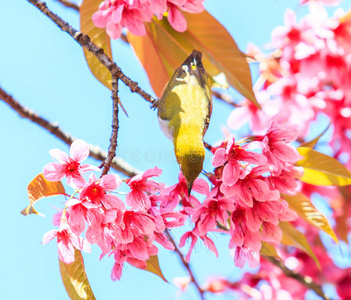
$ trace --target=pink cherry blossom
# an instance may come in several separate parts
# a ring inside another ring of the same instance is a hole
[[[80,199],[82,200],[82,204],[88,208],[93,207],[97,207],[102,204],[107,209],[113,208],[124,209],[124,205],[122,201],[118,197],[106,192],[112,191],[118,188],[122,182],[118,175],[109,174],[102,176],[98,181],[93,173],[89,179],[89,183],[83,188],[80,194]]]
[[[229,128],[236,130],[240,130],[247,122],[254,133],[260,134],[269,124],[270,119],[279,112],[282,105],[281,101],[278,99],[271,99],[271,94],[266,91],[267,90],[263,90],[255,93],[257,100],[261,106],[262,109],[260,109],[254,104],[249,100],[245,99],[239,103],[237,107],[232,111],[227,120],[227,124]]]
[[[185,18],[183,14],[182,14],[180,10],[186,11],[192,13],[199,13],[203,11],[204,10],[203,1],[205,0],[169,0],[167,1],[168,5],[168,14],[167,18],[171,26],[177,31],[182,32],[186,31],[187,27],[187,23]]]
[[[198,236],[202,236],[207,234],[208,232],[213,230],[216,226],[216,220],[223,224],[226,224],[229,216],[227,211],[233,211],[235,207],[233,199],[231,198],[222,197],[218,199],[214,198],[210,198],[205,200],[202,206],[198,207],[195,211],[193,215],[193,220],[196,224],[196,229],[195,227],[194,233]]]
[[[93,14],[92,19],[95,25],[100,28],[105,28],[108,35],[113,39],[118,39],[121,35],[123,28],[127,28],[132,34],[142,36],[146,34],[144,22],[151,22],[152,14],[149,3],[139,0],[130,1],[128,0],[106,0],[101,3],[98,11]]]
[[[123,215],[123,220],[120,226],[116,227],[115,232],[117,241],[124,244],[132,242],[135,236],[137,237],[141,235],[152,235],[156,229],[155,221],[154,217],[142,211],[126,210]]]
[[[142,174],[137,175],[132,178],[126,181],[129,186],[131,190],[126,197],[126,203],[130,206],[136,209],[140,209],[147,210],[151,207],[151,202],[149,196],[150,193],[156,193],[160,191],[161,185],[152,180],[148,178],[161,175],[162,170],[156,167],[146,171]]]
[[[68,219],[68,223],[71,229],[75,234],[80,235],[85,229],[86,223],[85,223],[88,210],[85,206],[80,203],[77,204],[69,207],[68,206],[67,211],[69,212],[68,216],[66,213],[66,215]]]
[[[160,207],[161,212],[171,211],[176,208],[181,199],[183,208],[186,208],[187,211],[191,211],[193,207],[199,206],[199,201],[192,195],[188,196],[188,192],[187,185],[184,175],[180,172],[178,178],[179,182],[172,186],[165,188],[161,191],[160,196],[155,198],[160,198],[161,202]],[[209,193],[209,187],[206,181],[200,178],[196,178],[193,184],[192,190],[201,194],[206,195]]]
[[[243,268],[246,262],[248,262],[249,266],[252,268],[256,267],[259,263],[260,259],[260,256],[258,252],[255,252],[248,248],[244,247],[236,247],[235,249],[234,260],[235,266],[240,267],[238,268]]]
[[[43,170],[43,174],[45,178],[50,181],[58,181],[65,177],[67,178],[67,183],[73,187],[76,188],[76,187],[80,188],[85,185],[85,181],[81,174],[90,171],[101,171],[97,167],[86,164],[81,164],[89,155],[89,148],[86,142],[82,140],[77,140],[72,143],[70,149],[70,153],[71,157],[62,151],[58,149],[54,149],[50,150],[50,155],[59,162],[57,163],[50,163],[45,166]]]
[[[259,167],[254,167],[251,171],[245,170],[246,174],[247,175],[243,174],[242,178],[238,180],[236,184],[229,186],[227,186],[224,184],[221,185],[220,189],[226,196],[230,197],[235,195],[237,197],[241,204],[249,207],[253,207],[253,199],[261,201],[266,201],[270,194],[270,189],[266,182],[262,179],[260,179],[260,175],[270,170],[265,166],[261,166]]]
[[[67,219],[61,218],[61,221],[59,229],[55,229],[48,232],[44,235],[42,244],[46,244],[56,237],[57,238],[58,250],[59,259],[66,264],[70,264],[74,262],[75,256],[74,258],[75,249],[81,250],[87,252],[91,253],[90,245],[87,241],[80,237],[74,234],[71,230],[67,222]]]
[[[239,178],[240,172],[240,166],[239,161],[247,162],[258,165],[262,165],[266,164],[267,160],[264,156],[258,153],[252,151],[248,151],[244,150],[250,145],[248,144],[242,147],[235,144],[235,139],[233,138],[228,141],[226,149],[218,148],[215,153],[212,162],[213,166],[218,167],[224,165],[223,173],[222,178],[223,183],[228,186],[235,184]]]
[[[218,253],[216,248],[212,240],[208,237],[206,235],[202,236],[196,236],[192,231],[188,231],[182,236],[179,243],[179,247],[183,247],[188,239],[191,239],[191,244],[188,252],[185,258],[186,262],[190,262],[191,252],[192,254],[193,249],[199,238],[203,241],[207,248],[210,250],[218,257]]]
[[[273,165],[275,169],[274,171],[279,175],[284,168],[286,163],[295,163],[300,157],[296,149],[288,144],[296,139],[297,135],[297,130],[296,126],[288,125],[282,125],[278,123],[275,119],[273,119],[266,134],[262,139],[263,147],[262,152],[267,158],[269,164]]]
[[[261,239],[259,229],[253,230],[248,227],[246,218],[245,217],[247,213],[247,209],[243,207],[237,206],[235,210],[232,214],[231,217],[230,234],[231,238],[229,248],[233,248],[237,246],[241,247],[244,246],[254,251],[259,251],[261,247]]]

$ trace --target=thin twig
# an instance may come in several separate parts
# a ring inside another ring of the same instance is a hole
[[[213,96],[222,101],[234,107],[239,107],[239,105],[234,102],[232,97],[229,94],[225,93],[221,93],[216,91],[212,91]]]
[[[287,277],[291,278],[296,280],[309,289],[314,291],[320,297],[325,300],[329,300],[329,299],[324,293],[321,286],[312,281],[312,278],[308,276],[303,276],[300,274],[294,271],[287,268],[282,261],[280,261],[272,257],[265,256],[265,259],[269,261],[276,266],[280,268]]]
[[[78,12],[79,12],[79,7],[80,9],[79,5],[76,4],[66,0],[55,0],[60,3],[66,7],[70,8]]]
[[[6,103],[22,117],[28,119],[37,124],[48,131],[68,145],[71,145],[75,139],[67,133],[62,130],[57,124],[52,123],[48,121],[31,110],[23,106],[10,95],[8,94],[0,87],[0,100],[2,100]],[[132,177],[140,173],[140,171],[135,169],[119,158],[114,158],[112,162],[111,167],[117,171],[120,172],[129,177]],[[105,161],[108,155],[98,147],[89,145],[90,152],[90,156],[95,159],[101,161]]]
[[[104,163],[104,166],[101,177],[104,175],[106,175],[109,170],[114,157],[116,156],[117,140],[119,126],[118,115],[119,108],[118,105],[119,101],[118,90],[118,79],[116,76],[112,76],[112,90],[113,110],[112,131],[111,133],[110,144],[107,157]]]
[[[132,80],[124,74],[120,68],[113,62],[109,56],[105,54],[103,49],[99,47],[90,40],[89,36],[82,33],[78,31],[71,26],[57,15],[50,10],[48,8],[45,2],[43,2],[36,0],[26,0],[35,6],[44,14],[51,20],[62,30],[67,33],[76,41],[82,46],[90,52],[94,54],[97,58],[110,72],[114,76],[121,80],[124,84],[130,88],[131,92],[134,92],[138,94],[147,101],[153,105],[156,100],[149,94],[142,89],[140,87],[137,82]]]
[[[204,293],[205,291],[201,288],[196,280],[192,271],[189,264],[186,261],[183,255],[173,239],[171,235],[167,229],[165,232],[168,238],[175,248],[175,250],[181,260],[182,263],[187,270],[190,276],[191,282],[193,282],[193,283],[198,291],[202,300],[204,300]]]

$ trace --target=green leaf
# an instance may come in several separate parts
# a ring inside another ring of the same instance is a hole
[[[303,234],[288,222],[280,222],[279,225],[282,231],[283,235],[281,242],[284,245],[289,245],[294,246],[301,250],[310,256],[315,262],[319,269],[321,269],[318,259],[312,250],[304,234]]]
[[[285,200],[289,203],[289,207],[293,210],[303,219],[312,225],[325,232],[337,243],[339,243],[334,231],[326,218],[313,204],[310,199],[300,192],[295,195],[282,195]]]
[[[252,88],[251,73],[245,56],[239,49],[233,39],[224,27],[212,16],[206,10],[201,13],[193,14],[183,12],[188,24],[187,30],[182,33],[176,31],[171,27],[166,18],[159,20],[154,18],[151,23],[146,24],[147,35],[143,37],[139,37],[128,33],[128,39],[148,74],[152,86],[157,96],[161,96],[165,85],[170,79],[175,70],[189,55],[194,50],[201,51],[203,56],[203,64],[208,74],[211,75],[218,84],[223,85],[227,83],[232,86],[245,97],[252,101],[258,107],[260,107],[256,99]]]
[[[21,215],[37,214],[42,215],[35,210],[33,206],[36,202],[45,197],[53,196],[58,195],[65,195],[65,189],[60,181],[55,182],[46,180],[43,175],[44,174],[39,174],[30,182],[27,188],[27,191],[30,202],[30,205],[21,211]]]
[[[275,247],[272,245],[266,242],[262,242],[262,245],[260,251],[260,255],[273,257],[278,259],[281,260],[282,260],[276,251]]]
[[[299,178],[302,181],[310,184],[319,185],[323,185],[327,186],[331,185],[342,186],[351,184],[351,173],[337,160],[331,157],[316,151],[310,148],[302,147],[297,148],[300,155],[302,155],[304,158],[295,164],[304,168],[304,172],[303,176]]]
[[[301,147],[314,148],[314,147],[318,142],[320,138],[324,135],[329,128],[331,124],[330,122],[329,124],[324,131],[315,138],[312,140],[311,141],[302,143],[299,147]]]
[[[93,293],[90,285],[85,271],[83,258],[80,251],[76,249],[75,252],[75,261],[70,264],[66,264],[59,260],[60,271],[63,283],[68,294],[71,300],[94,300],[96,299]]]
[[[168,283],[168,282],[165,278],[163,274],[159,265],[158,256],[156,255],[152,256],[150,256],[149,260],[146,261],[147,265],[146,269],[145,270],[155,274]]]

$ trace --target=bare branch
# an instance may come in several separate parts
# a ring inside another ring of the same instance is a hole
[[[234,102],[232,97],[228,94],[226,93],[222,93],[215,91],[212,92],[213,96],[214,96],[218,99],[234,107],[238,107],[238,105]]]
[[[107,158],[104,164],[104,166],[101,177],[104,175],[106,175],[109,170],[114,157],[116,156],[117,140],[119,126],[118,115],[119,108],[118,105],[119,101],[118,90],[118,79],[116,76],[112,76],[112,90],[113,110],[112,131],[111,133],[110,144]]]
[[[296,280],[309,289],[314,291],[320,297],[325,300],[329,300],[329,299],[324,293],[321,286],[312,281],[312,278],[308,276],[303,276],[300,274],[294,271],[287,268],[282,261],[280,261],[272,257],[265,256],[264,258],[269,261],[276,266],[280,268],[287,277],[291,278]]]
[[[22,117],[30,120],[50,132],[58,138],[68,145],[70,145],[75,139],[67,133],[62,130],[57,124],[52,123],[48,121],[31,110],[23,106],[18,102],[14,98],[8,94],[0,87],[0,100],[2,100],[6,103]],[[140,173],[140,171],[135,169],[119,158],[114,158],[112,162],[111,167],[129,177],[132,177]],[[90,156],[95,159],[101,161],[105,161],[108,155],[98,147],[89,145],[90,152]]]
[[[79,5],[76,4],[66,0],[55,0],[65,6],[74,10],[78,12],[79,12],[79,7],[80,9]]]
[[[196,280],[192,271],[189,264],[186,261],[183,255],[173,239],[169,231],[168,230],[164,231],[168,238],[174,246],[175,247],[175,251],[178,255],[181,260],[182,263],[187,270],[190,276],[191,280],[191,282],[193,282],[200,295],[201,299],[204,300],[204,293],[205,291],[201,288]]]
[[[111,60],[109,56],[105,54],[103,49],[99,47],[90,40],[89,36],[82,33],[78,31],[71,26],[57,15],[47,8],[45,1],[43,2],[36,0],[26,0],[35,6],[44,14],[51,20],[62,30],[67,33],[76,41],[82,46],[90,52],[94,54],[103,65],[111,72],[112,76],[115,76],[123,82],[127,86],[130,88],[131,92],[138,93],[140,96],[153,105],[156,100],[149,94],[142,89],[140,87],[137,82],[132,80],[124,74],[120,68]]]

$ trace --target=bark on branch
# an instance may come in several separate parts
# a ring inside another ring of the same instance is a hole
[[[78,31],[71,26],[61,18],[55,14],[47,7],[46,3],[36,0],[26,0],[36,7],[52,21],[63,31],[66,32],[76,41],[83,47],[95,55],[100,62],[109,70],[111,74],[119,79],[127,86],[128,86],[131,92],[139,94],[141,97],[153,105],[155,104],[156,100],[149,94],[142,89],[140,87],[137,82],[133,81],[123,73],[121,69],[117,66],[115,62],[111,60],[109,56],[105,54],[103,49],[99,47],[90,40],[89,36],[82,33]]]
[[[37,124],[54,135],[68,145],[71,145],[75,139],[70,135],[62,130],[58,125],[59,124],[52,123],[37,114],[31,110],[23,106],[10,95],[7,93],[0,87],[0,99],[6,103],[22,117],[28,119]],[[119,158],[115,158],[112,160],[111,167],[117,171],[129,177],[132,177],[142,172],[133,168],[128,163],[123,160]],[[105,161],[107,158],[107,154],[98,147],[89,144],[90,156],[95,159],[101,161]]]

